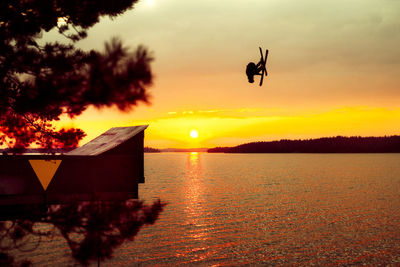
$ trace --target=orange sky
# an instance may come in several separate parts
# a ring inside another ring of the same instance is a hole
[[[103,49],[104,42],[115,36],[119,36],[127,46],[134,47],[142,43],[154,52],[155,61],[152,66],[155,75],[154,84],[149,90],[153,96],[151,106],[142,105],[134,108],[131,112],[122,114],[112,109],[99,111],[92,108],[73,121],[63,120],[64,125],[80,127],[89,134],[84,143],[111,127],[144,124],[150,125],[146,132],[145,144],[156,148],[179,147],[207,147],[236,145],[244,142],[343,135],[358,135],[363,136],[400,134],[400,5],[400,1],[382,0],[337,0],[333,1],[303,0],[213,0],[195,1],[161,0],[144,0],[132,10],[113,20],[105,18],[88,32],[90,37],[76,44],[84,49]],[[248,83],[244,71],[248,61],[257,61],[259,56],[258,46],[271,50],[267,64],[269,74],[262,87]],[[52,32],[44,36],[46,40],[62,40],[58,34]],[[198,139],[190,138],[189,132],[195,128],[199,133]]]

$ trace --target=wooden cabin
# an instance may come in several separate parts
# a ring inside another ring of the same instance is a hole
[[[38,204],[67,203],[73,201],[96,200],[116,200],[138,198],[138,183],[144,183],[144,131],[148,125],[112,128],[88,143],[67,153],[58,155],[40,154],[4,155],[0,156],[0,205]]]

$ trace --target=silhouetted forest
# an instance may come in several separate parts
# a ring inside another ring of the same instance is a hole
[[[147,153],[157,153],[161,152],[160,150],[155,148],[149,147],[144,147],[144,152]]]
[[[217,147],[208,150],[209,153],[400,153],[400,136],[370,137],[348,137],[338,136],[336,137],[331,137],[314,139],[298,140],[285,140],[265,142],[254,142],[240,145],[233,147]]]

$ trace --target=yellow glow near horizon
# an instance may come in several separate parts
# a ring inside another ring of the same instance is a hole
[[[115,114],[111,116],[105,113],[101,116],[94,110],[79,117],[72,123],[66,123],[62,120],[64,127],[77,127],[83,129],[88,135],[79,145],[84,144],[112,127],[123,126],[128,126],[148,124],[149,126],[145,133],[145,145],[156,148],[166,148],[170,147],[181,148],[233,146],[248,142],[261,141],[268,141],[284,139],[303,139],[338,136],[372,136],[399,135],[400,115],[400,108],[378,108],[357,106],[359,107],[345,107],[329,110],[307,110],[292,112],[285,110],[241,109],[235,110],[208,111],[204,110],[188,112],[168,112],[164,114],[157,114],[145,120],[132,120],[132,114],[122,115]],[[194,129],[197,133],[197,139],[191,136]]]

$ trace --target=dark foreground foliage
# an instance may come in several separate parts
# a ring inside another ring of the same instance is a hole
[[[14,207],[10,214],[11,218],[7,221],[0,222],[0,266],[27,266],[31,263],[26,260],[17,262],[8,252],[14,249],[31,249],[35,249],[40,245],[41,237],[48,237],[60,233],[66,240],[73,258],[82,265],[87,265],[91,263],[111,258],[115,249],[127,241],[132,241],[142,226],[153,224],[166,204],[156,200],[152,205],[145,205],[142,201],[129,200],[124,202],[104,202],[100,201],[90,202],[82,202],[65,205]],[[36,227],[42,224],[46,224],[53,227]],[[33,248],[32,243],[36,244]],[[4,218],[4,209],[2,215]]]
[[[400,153],[400,136],[378,137],[346,137],[338,136],[336,137],[302,140],[285,140],[266,142],[256,142],[244,144],[233,147],[220,147],[209,149],[208,152],[213,153]]]
[[[6,146],[21,150],[33,144],[46,148],[57,148],[74,147],[86,134],[80,129],[65,129],[57,130],[51,125],[64,114],[74,118],[90,106],[94,106],[98,108],[114,106],[123,111],[127,111],[140,101],[148,103],[149,95],[146,89],[152,82],[152,73],[150,67],[152,58],[146,48],[139,46],[134,50],[127,49],[118,38],[113,38],[105,44],[104,51],[86,51],[76,48],[75,43],[87,37],[87,30],[99,21],[102,16],[116,17],[132,7],[138,0],[94,1],[90,0],[76,1],[52,0],[12,0],[8,1],[0,1],[0,146]],[[42,38],[43,34],[53,29],[58,29],[62,42],[45,42]]]
[[[148,87],[152,84],[153,77],[150,64],[153,59],[147,49],[140,45],[134,49],[126,48],[118,38],[113,38],[105,44],[103,51],[84,51],[76,47],[76,42],[86,38],[88,29],[97,23],[103,15],[113,18],[132,8],[139,0],[9,0],[0,2],[0,147],[9,147],[14,152],[23,152],[28,146],[35,145],[49,150],[57,148],[67,149],[76,146],[85,135],[84,131],[76,128],[66,129],[56,129],[53,124],[64,114],[72,118],[79,115],[90,106],[98,108],[114,106],[123,111],[128,111],[140,102],[149,103]],[[39,232],[35,226],[39,223],[50,224],[63,235],[72,251],[72,256],[79,262],[84,265],[93,260],[110,258],[114,249],[127,240],[132,240],[143,225],[154,223],[164,204],[157,202],[148,207],[139,201],[121,203],[100,202],[96,203],[80,203],[46,207],[44,214],[41,207],[30,207],[25,210],[24,217],[5,222],[0,222],[0,266],[9,266],[15,263],[13,258],[6,252],[10,249],[21,248],[27,243],[30,236],[50,236],[55,231]],[[54,29],[58,31],[63,41],[47,42],[42,38],[45,33]],[[4,212],[0,212],[0,216],[5,217]]]

